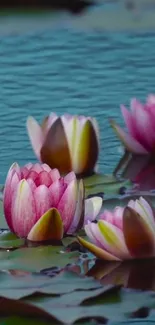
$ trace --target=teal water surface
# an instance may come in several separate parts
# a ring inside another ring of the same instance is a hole
[[[122,153],[119,142],[109,125],[108,118],[114,118],[123,125],[120,109],[120,103],[129,104],[130,98],[135,96],[142,100],[150,93],[155,92],[155,34],[150,32],[106,32],[102,29],[84,29],[72,28],[59,23],[56,28],[51,27],[19,33],[0,35],[0,149],[0,183],[4,183],[6,173],[10,165],[16,160],[21,164],[36,160],[29,141],[26,130],[26,119],[28,115],[32,115],[39,121],[50,112],[54,111],[60,114],[65,113],[91,115],[97,118],[100,126],[101,140],[101,151],[99,161],[99,167],[102,172],[111,173]]]

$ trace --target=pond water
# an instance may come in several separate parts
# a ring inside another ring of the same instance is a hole
[[[65,113],[87,115],[96,117],[99,123],[101,138],[101,150],[99,160],[99,171],[106,174],[112,173],[123,153],[123,149],[109,124],[109,117],[114,119],[123,126],[123,120],[120,113],[120,104],[129,105],[131,97],[136,97],[144,102],[148,93],[155,93],[155,35],[153,31],[155,26],[154,11],[147,12],[144,21],[143,12],[127,13],[124,9],[106,12],[102,6],[97,9],[92,9],[82,16],[75,17],[65,14],[42,17],[19,17],[0,20],[0,160],[0,184],[4,183],[7,171],[11,164],[16,161],[21,164],[36,160],[29,141],[26,129],[26,120],[29,115],[33,115],[39,122],[52,111],[61,114]],[[62,240],[63,246],[46,245],[42,246],[18,238],[13,234],[2,232],[0,236],[0,277],[4,281],[0,281],[1,296],[18,300],[21,296],[25,303],[30,303],[43,308],[59,319],[71,324],[72,317],[79,318],[88,314],[89,318],[100,315],[103,321],[106,314],[109,320],[120,313],[120,319],[124,317],[124,313],[128,314],[141,308],[142,312],[138,317],[147,317],[148,314],[143,315],[143,308],[146,304],[154,309],[154,294],[145,292],[137,297],[138,292],[126,291],[118,293],[114,291],[101,301],[98,290],[89,307],[81,307],[78,292],[69,297],[65,294],[83,288],[83,284],[77,274],[87,275],[84,286],[88,286],[90,293],[94,283],[92,277],[100,281],[100,285],[123,285],[125,289],[132,289],[155,290],[154,259],[129,262],[112,262],[98,261],[78,244],[75,238],[68,237]],[[131,157],[123,174],[126,178],[141,177],[141,190],[154,189],[155,185],[154,161],[148,159],[139,161],[139,157]],[[104,200],[104,208],[111,208],[117,205],[126,205],[130,197],[115,196]],[[6,311],[15,310],[18,316],[20,308],[20,302],[10,308],[11,302],[0,298],[0,314]],[[113,178],[103,176],[106,192],[112,194],[116,185]],[[45,281],[42,285],[42,289],[49,294],[59,294],[60,301],[42,295],[35,301],[35,293],[41,290],[40,281]],[[0,229],[8,227],[4,222],[2,201],[0,199]],[[52,288],[47,290],[47,281],[53,281]],[[23,309],[23,316],[28,314],[28,309]],[[81,297],[86,297],[84,292],[79,291]],[[41,280],[40,273],[51,278],[45,277]],[[102,183],[97,192],[103,191]],[[155,202],[153,193],[151,200]],[[56,278],[57,273],[61,282]],[[74,271],[68,275],[68,271]],[[140,3],[146,4],[144,0]],[[151,4],[151,0],[146,2]]]
[[[20,19],[12,22],[12,33],[10,22],[1,21],[2,30],[0,36],[0,133],[0,184],[4,183],[6,173],[10,165],[16,160],[21,164],[36,160],[26,132],[25,122],[28,115],[34,115],[39,121],[46,115],[52,111],[62,114],[66,112],[74,114],[84,114],[94,116],[98,119],[101,135],[101,151],[99,161],[100,172],[111,173],[122,153],[119,142],[109,125],[108,118],[111,117],[123,124],[120,112],[120,104],[123,103],[128,105],[131,97],[137,97],[143,101],[148,93],[155,93],[155,67],[154,63],[155,51],[155,34],[129,30],[129,32],[110,31],[106,32],[102,26],[94,28],[94,23],[90,26],[82,27],[80,21],[84,23],[84,16],[67,20],[64,14],[57,24],[49,25],[41,18],[41,25],[39,29],[39,19],[34,25],[25,22],[27,29],[22,26],[23,30],[18,26]],[[104,22],[104,15],[102,20],[100,16],[99,22]],[[97,14],[94,15],[97,22]],[[15,25],[17,30],[13,29]]]

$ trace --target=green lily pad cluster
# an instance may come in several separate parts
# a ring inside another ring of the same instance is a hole
[[[33,274],[17,275],[11,275],[2,272],[0,275],[1,279],[0,286],[0,324],[12,324],[13,320],[17,320],[17,324],[27,324],[28,319],[33,325],[39,320],[39,324],[46,324],[50,321],[50,324],[100,324],[104,324],[109,321],[113,321],[117,322],[131,320],[135,315],[137,318],[144,317],[148,317],[155,306],[155,294],[150,292],[142,294],[133,290],[127,291],[119,286],[107,285],[103,287],[99,281],[95,280],[91,277],[79,277],[76,273],[63,271],[61,273],[52,278],[46,276]]]
[[[135,319],[139,323],[144,320],[149,322],[155,319],[153,312],[155,305],[155,292],[146,292],[124,289],[121,282],[116,281],[111,284],[107,281],[108,273],[107,266],[96,267],[94,257],[86,252],[80,252],[76,238],[72,236],[64,238],[63,241],[56,246],[49,244],[42,246],[32,245],[17,237],[7,230],[1,232],[0,237],[0,325],[5,324],[11,325],[15,322],[22,325],[33,324],[31,325],[62,324],[70,324],[97,325],[106,323],[110,325],[127,324],[134,324]],[[118,198],[105,201],[105,206],[109,204],[116,204]],[[0,226],[4,229],[3,219],[1,213]],[[115,267],[112,261],[108,266],[113,270]],[[85,237],[84,233],[82,230],[80,235]]]
[[[14,234],[9,231],[3,215],[3,211],[2,200],[0,200],[0,230],[1,228],[0,238],[0,325],[8,325],[17,324],[25,325],[67,324],[97,325],[106,323],[110,325],[127,324],[131,324],[136,318],[139,322],[143,316],[150,321],[155,305],[155,293],[146,291],[143,295],[139,291],[124,289],[122,287],[123,283],[114,282],[111,285],[107,280],[107,276],[104,281],[98,274],[102,275],[106,273],[106,268],[96,269],[95,258],[80,246],[75,236],[68,236],[63,238],[61,242],[53,243],[49,242],[38,245],[29,241],[24,239],[20,239]],[[125,205],[129,196],[120,196],[120,187],[125,187],[130,190],[132,184],[118,181],[114,176],[94,175],[84,179],[86,191],[86,197],[99,193],[104,193],[104,208],[110,208],[119,204]],[[84,231],[80,230],[79,234],[82,238],[87,239]]]

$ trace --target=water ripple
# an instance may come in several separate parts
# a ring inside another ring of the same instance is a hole
[[[99,122],[101,131],[101,151],[99,165],[101,171],[107,173],[112,171],[120,156],[118,149],[120,145],[109,125],[108,118],[112,117],[122,125],[119,107],[121,103],[129,104],[130,97],[136,96],[143,100],[148,93],[154,92],[155,68],[154,64],[155,50],[155,39],[153,34],[124,34],[89,31],[85,32],[68,29],[51,29],[44,31],[39,31],[28,35],[6,36],[0,37],[0,126],[0,143],[1,147],[0,156],[0,183],[4,182],[5,175],[11,163],[15,160],[22,164],[30,160],[36,160],[30,145],[26,131],[25,123],[28,115],[33,115],[39,121],[52,110],[60,114],[66,112],[74,114],[76,113],[96,116]]]

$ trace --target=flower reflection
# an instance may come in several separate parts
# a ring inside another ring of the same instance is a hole
[[[148,260],[138,260],[123,262],[107,262],[97,260],[95,264],[86,274],[88,276],[92,276],[96,279],[100,280],[102,284],[107,285],[107,284],[122,285],[127,288],[145,290],[151,290],[155,291],[155,259]]]
[[[130,155],[130,154],[126,152],[122,158],[120,160],[116,168],[115,167],[114,175],[116,176],[120,176],[125,179],[129,179],[131,181],[137,186],[139,190],[145,190],[143,191],[154,190],[155,188],[155,158],[149,156],[134,155]]]

